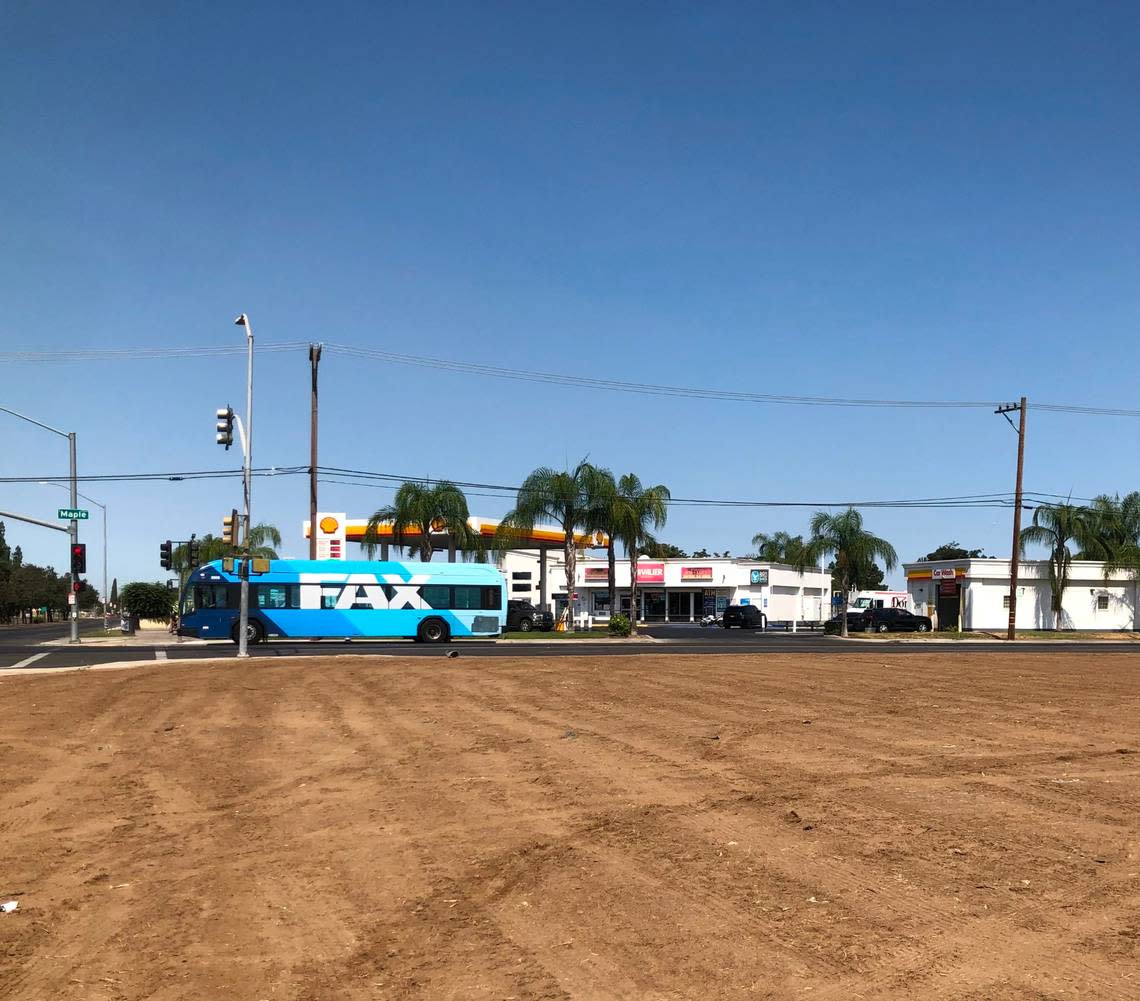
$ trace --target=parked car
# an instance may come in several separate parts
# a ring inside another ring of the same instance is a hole
[[[726,630],[734,626],[744,629],[766,628],[766,618],[758,606],[752,605],[729,605],[725,610],[721,619],[721,624]]]
[[[535,607],[529,600],[516,599],[508,601],[506,624],[506,631],[515,631],[528,632],[533,630],[548,631],[552,629],[554,624],[553,613]]]
[[[863,615],[863,628],[867,631],[883,633],[891,631],[906,631],[929,632],[932,628],[932,619],[926,616],[917,615],[903,608],[870,608]]]
[[[864,613],[860,611],[847,610],[846,614],[847,618],[847,626],[848,632],[864,631]],[[828,621],[826,625],[834,628],[836,632],[841,631],[841,620],[838,614]]]

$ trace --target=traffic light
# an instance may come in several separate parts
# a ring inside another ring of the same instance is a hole
[[[187,554],[188,564],[190,568],[196,568],[199,564],[200,548],[200,544],[198,540],[192,538],[187,544]]]
[[[216,412],[217,418],[216,428],[217,432],[216,439],[217,444],[223,445],[227,451],[233,443],[233,436],[234,414],[232,407],[228,406],[224,408],[218,408]]]
[[[238,517],[236,509],[233,509],[230,514],[223,518],[223,522],[222,539],[227,545],[236,546],[238,537]]]
[[[71,547],[71,572],[73,580],[77,576],[86,572],[86,544],[82,543],[74,543]]]
[[[160,546],[160,564],[163,569],[168,570],[172,568],[172,541],[166,540]]]

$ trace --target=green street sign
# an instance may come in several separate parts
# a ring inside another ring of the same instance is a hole
[[[88,520],[90,511],[82,509],[71,509],[59,508],[57,514],[58,519],[63,520]]]

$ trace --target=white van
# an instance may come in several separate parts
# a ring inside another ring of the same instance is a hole
[[[862,612],[870,608],[901,608],[914,613],[916,610],[912,596],[906,591],[858,591],[849,601],[847,611]]]

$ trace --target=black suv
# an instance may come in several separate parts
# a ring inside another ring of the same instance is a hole
[[[745,629],[766,628],[766,622],[765,617],[759,607],[752,605],[730,605],[724,611],[721,622],[722,626],[727,629],[735,626]]]
[[[548,631],[552,629],[554,622],[552,613],[537,608],[528,600],[515,599],[508,601],[506,631],[515,631],[528,632],[533,630]]]
[[[906,631],[929,632],[932,628],[932,621],[929,617],[916,615],[903,608],[870,608],[865,611],[862,624],[866,631],[871,632],[885,633],[889,631]]]

